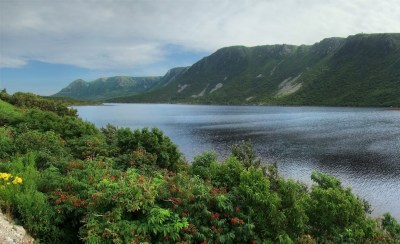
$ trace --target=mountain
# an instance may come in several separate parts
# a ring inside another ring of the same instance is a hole
[[[100,78],[90,82],[85,81],[81,79],[76,80],[71,83],[53,96],[58,97],[68,97],[77,99],[92,100],[100,100],[114,97],[130,95],[137,94],[148,90],[160,82],[162,77],[157,76],[151,77],[137,77],[119,76],[115,76],[117,77]]]
[[[274,104],[309,105],[368,106],[400,106],[400,33],[393,34],[359,34],[343,38],[328,38],[312,45],[271,45],[251,47],[237,46],[222,48],[209,56],[202,59],[188,68],[184,68],[171,80],[140,94],[109,99],[113,102],[151,102],[174,103],[229,104]]]

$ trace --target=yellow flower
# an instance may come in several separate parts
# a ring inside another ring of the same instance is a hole
[[[3,181],[8,181],[9,179],[10,177],[11,179],[11,174],[7,173],[0,173],[0,179],[5,180]]]
[[[13,177],[10,173],[6,173],[0,172],[0,180],[4,181],[3,182],[3,184],[8,185],[10,184],[10,182],[7,181],[10,181]],[[14,184],[15,185],[21,184],[23,183],[23,179],[21,177],[15,176],[11,183]]]
[[[22,178],[21,178],[17,176],[16,176],[14,180],[11,182],[15,185],[20,184],[22,184],[23,181]]]

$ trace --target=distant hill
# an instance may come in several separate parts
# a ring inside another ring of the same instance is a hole
[[[89,82],[79,79],[74,81],[57,93],[52,96],[57,97],[68,97],[77,99],[90,100],[101,100],[114,97],[130,95],[137,94],[148,90],[160,82],[162,77],[158,76],[152,77],[137,77],[119,76],[114,77],[100,78]]]
[[[400,34],[359,34],[343,38],[328,38],[312,45],[304,45],[298,46],[282,44],[251,47],[237,46],[222,48],[211,55],[202,59],[190,67],[180,70],[173,79],[160,85],[156,85],[144,93],[123,97],[115,98],[108,100],[114,102],[151,102],[174,103],[229,104],[276,104],[311,105],[368,106],[400,106]]]

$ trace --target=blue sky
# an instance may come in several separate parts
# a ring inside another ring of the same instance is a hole
[[[170,68],[189,65],[225,46],[240,45],[251,46],[273,44],[312,44],[325,38],[335,36],[344,37],[359,33],[400,32],[400,1],[396,0],[264,0],[136,0],[90,1],[68,0],[0,0],[0,88],[6,88],[9,92],[28,91],[43,95],[49,95],[58,91],[76,79],[94,80],[101,77],[121,75],[137,76],[164,75]]]
[[[0,89],[6,88],[9,93],[13,93],[18,91],[27,92],[32,92],[36,94],[47,95],[51,95],[57,92],[74,80],[79,79],[83,79],[89,81],[102,77],[119,76],[161,76],[165,74],[167,70],[174,67],[187,66],[191,65],[205,56],[210,54],[203,51],[192,51],[182,50],[178,47],[173,45],[169,45],[164,48],[169,51],[164,60],[148,65],[138,65],[131,68],[109,68],[85,68],[72,65],[53,63],[49,63],[38,61],[29,61],[24,65],[20,67],[8,67],[0,68]]]

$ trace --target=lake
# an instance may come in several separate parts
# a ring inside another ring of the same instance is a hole
[[[177,144],[187,159],[191,161],[195,155],[207,150],[215,150],[223,160],[229,153],[231,145],[242,140],[251,140],[257,152],[264,162],[276,162],[281,175],[309,183],[312,171],[320,171],[335,176],[340,179],[345,186],[350,186],[356,194],[368,200],[374,209],[373,215],[380,215],[387,211],[400,220],[400,111],[381,108],[303,107],[259,106],[221,106],[154,104],[107,104],[103,106],[88,106],[76,107],[81,118],[101,127],[109,123],[119,127],[128,127],[133,129],[147,127],[158,127]]]

